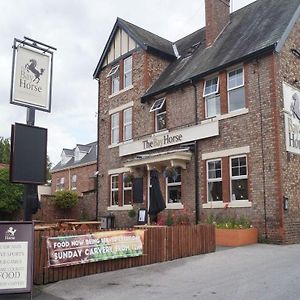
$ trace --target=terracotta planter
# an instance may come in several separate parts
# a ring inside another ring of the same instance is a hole
[[[216,245],[219,246],[233,246],[231,247],[253,244],[258,242],[258,232],[257,228],[241,229],[217,229],[216,227]]]

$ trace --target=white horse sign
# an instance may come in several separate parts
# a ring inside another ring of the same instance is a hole
[[[11,103],[24,106],[31,107],[41,110],[50,111],[50,99],[51,93],[50,88],[51,66],[51,56],[46,52],[39,51],[33,48],[23,46],[20,44],[15,47],[14,56],[13,77],[12,81],[13,85],[11,99]]]
[[[285,131],[286,147],[287,151],[296,154],[300,154],[300,91],[294,87],[283,82],[283,95],[284,101],[285,123]]]

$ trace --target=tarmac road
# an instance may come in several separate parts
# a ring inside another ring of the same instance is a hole
[[[40,300],[59,300],[63,299],[82,300],[105,299],[110,300],[160,299],[158,300],[170,299],[174,300],[199,299],[208,300],[213,299],[228,300],[272,299],[296,300],[300,299],[300,245],[279,246],[275,245],[257,244],[250,246],[226,249],[219,249],[214,253],[186,258],[159,264],[93,275],[82,278],[63,281],[44,286],[41,292],[36,291],[33,299]]]

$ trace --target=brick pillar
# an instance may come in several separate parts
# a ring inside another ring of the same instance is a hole
[[[222,159],[222,184],[223,198],[223,202],[230,202],[230,178],[229,161],[229,157],[225,157],[223,158]]]
[[[228,113],[228,101],[227,84],[227,73],[226,71],[222,71],[219,75],[220,96],[221,114],[225,114]]]

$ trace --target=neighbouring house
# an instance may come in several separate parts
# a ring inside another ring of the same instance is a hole
[[[300,174],[297,170],[300,162],[300,0],[259,0],[230,14],[230,0],[205,0],[206,26],[175,42],[171,42],[122,19],[117,19],[94,73],[99,85],[98,144],[99,149],[98,166],[99,171],[98,196],[100,214],[111,214],[115,216],[117,226],[126,226],[129,221],[128,211],[151,207],[154,192],[153,185],[157,180],[166,207],[159,215],[188,213],[194,224],[203,221],[211,214],[216,214],[228,208],[234,214],[248,216],[258,228],[260,236],[276,243],[300,243]],[[125,180],[129,175],[134,177],[133,181]],[[168,171],[173,176],[166,176]]]
[[[55,166],[51,170],[52,177],[51,190],[52,194],[57,191],[66,190],[71,190],[76,191],[79,196],[84,192],[95,190],[96,171],[97,159],[97,142],[93,142],[85,145],[77,144],[74,149],[63,149],[61,155],[61,161]]]

